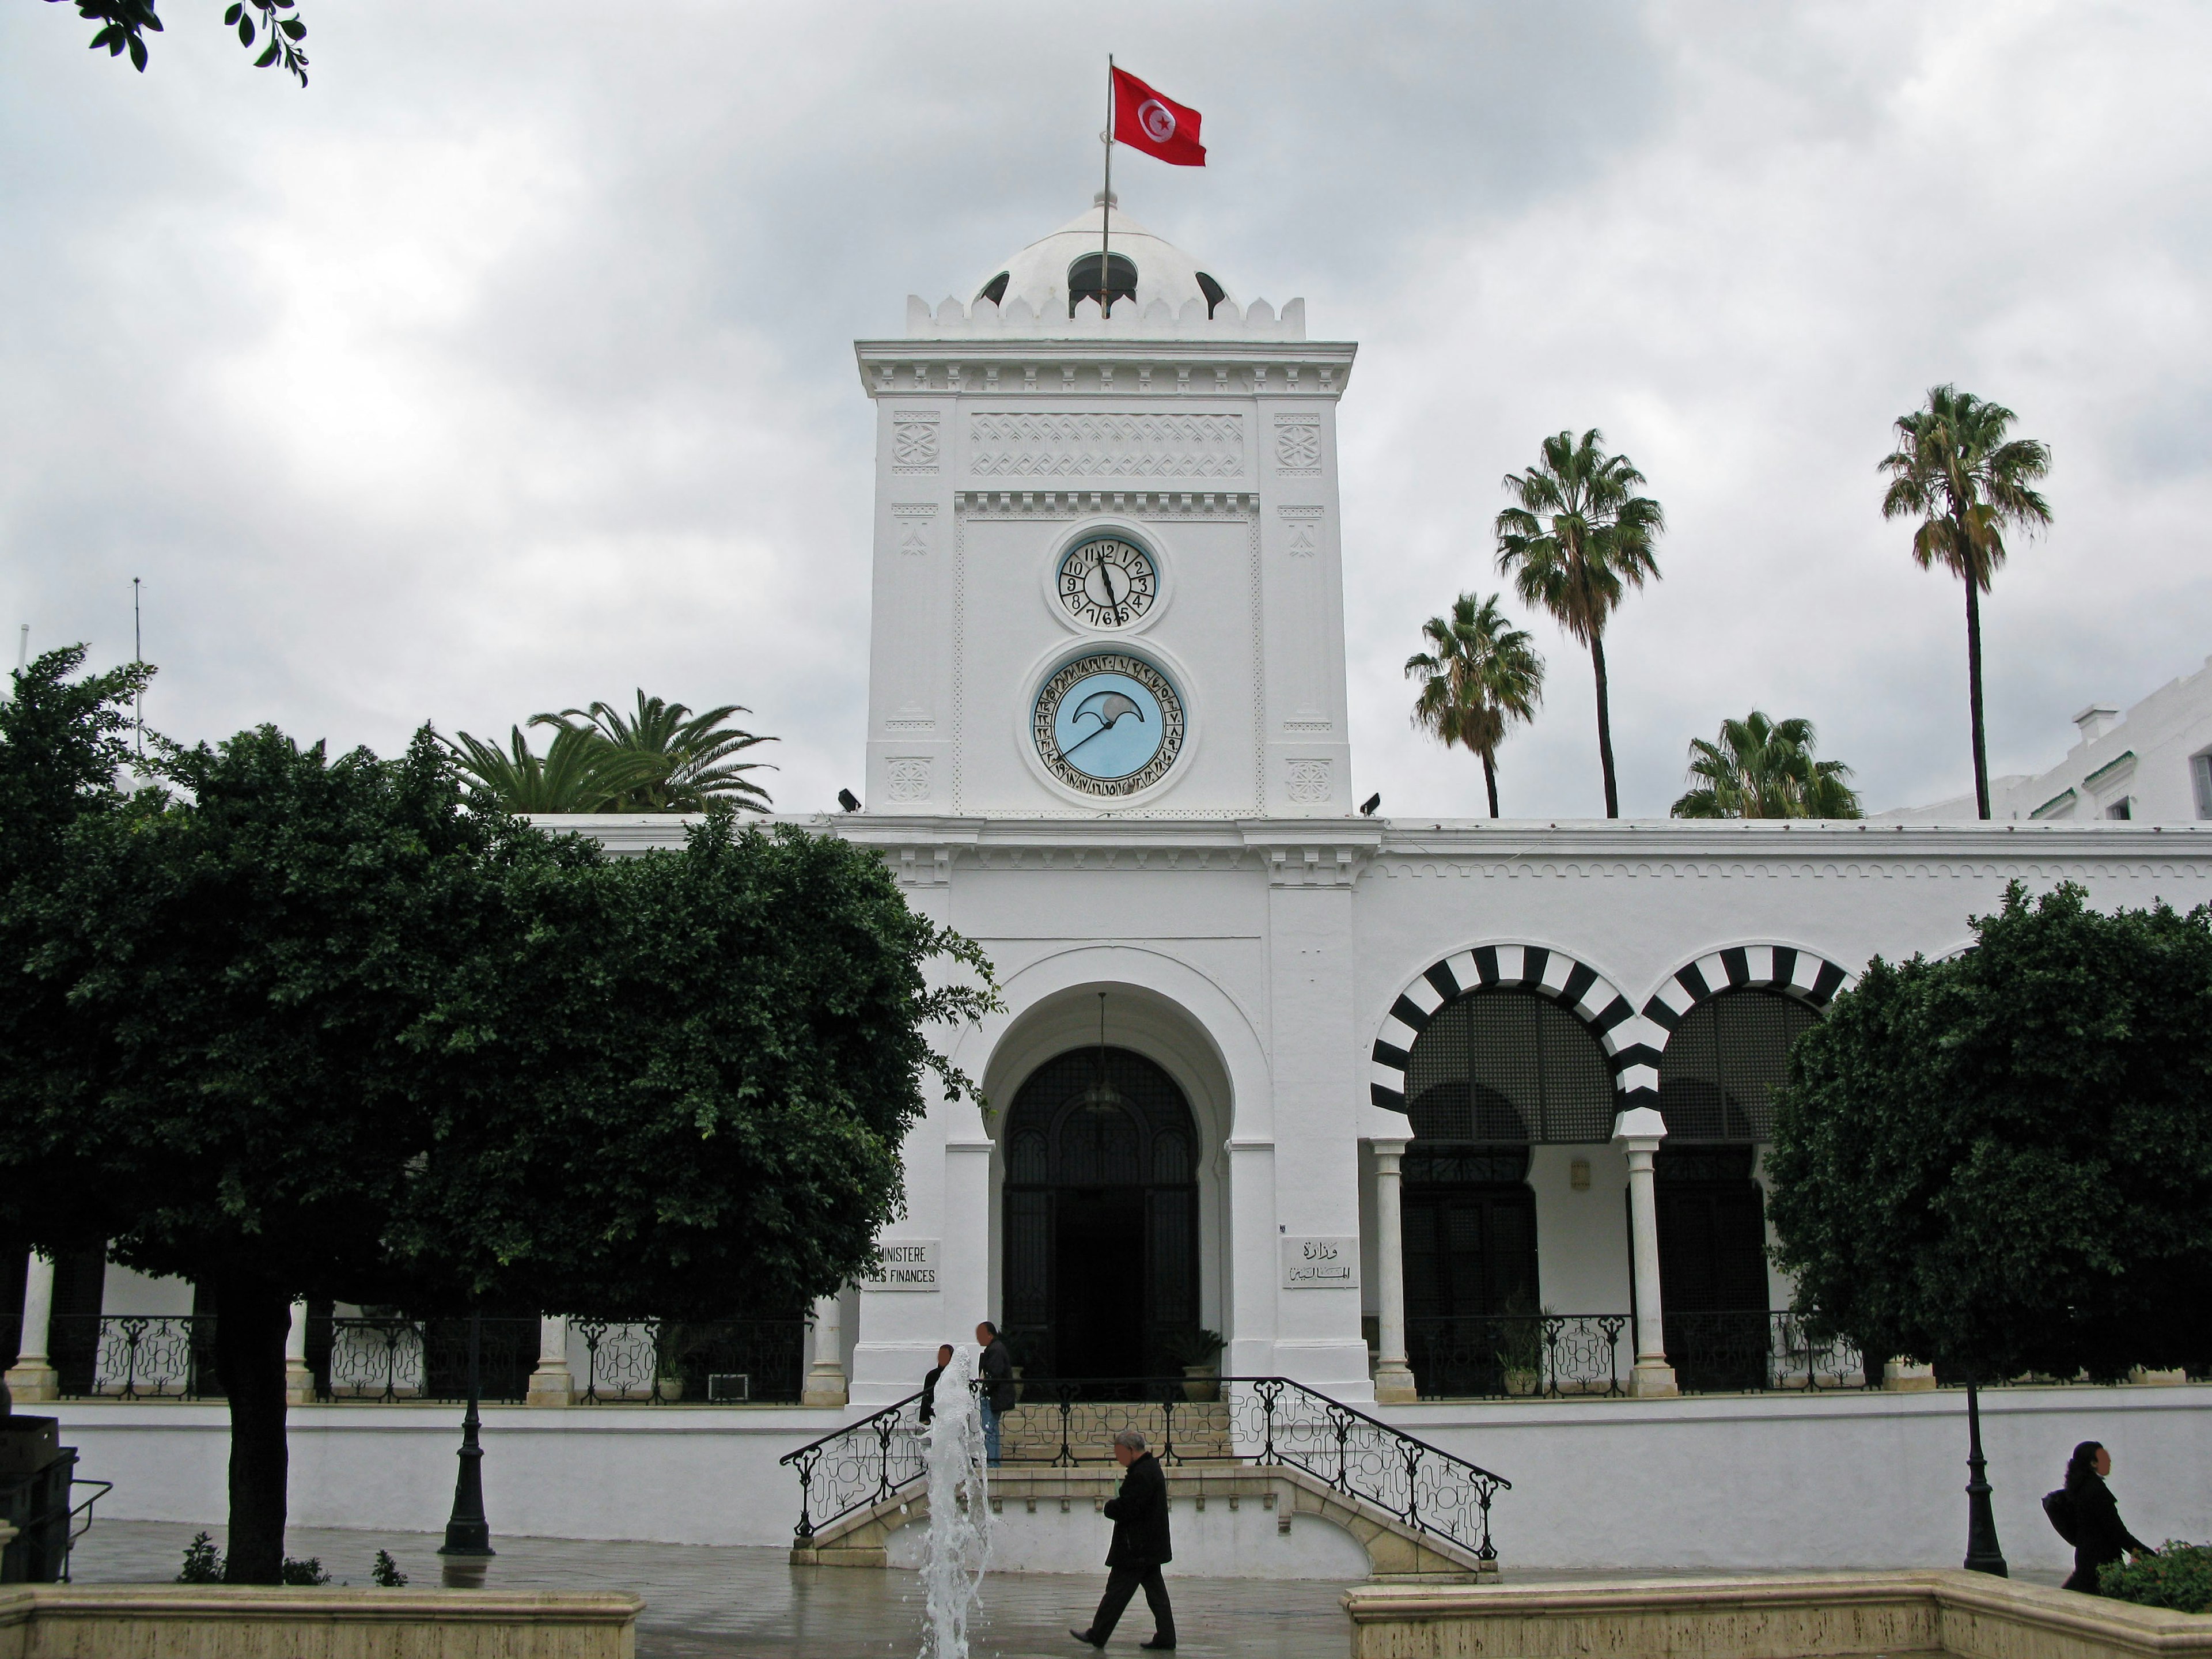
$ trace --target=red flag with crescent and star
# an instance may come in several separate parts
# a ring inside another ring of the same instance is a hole
[[[1138,78],[1115,67],[1112,70],[1115,100],[1114,139],[1173,165],[1194,167],[1205,166],[1206,150],[1200,142],[1200,112],[1167,99]]]

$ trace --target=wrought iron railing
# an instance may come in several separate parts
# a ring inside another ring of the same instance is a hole
[[[651,1320],[621,1322],[575,1318],[569,1324],[586,1346],[581,1402],[594,1404],[625,1401],[665,1404],[685,1401],[714,1403],[796,1402],[802,1391],[805,1321],[800,1318],[678,1322]]]
[[[202,1316],[112,1315],[108,1316],[57,1316],[51,1320],[48,1334],[49,1353],[58,1376],[59,1392],[66,1397],[212,1399],[223,1395],[216,1368],[213,1317]]]
[[[1112,1437],[1123,1428],[1139,1428],[1163,1464],[1223,1462],[1296,1468],[1340,1493],[1489,1561],[1497,1556],[1490,1523],[1493,1499],[1512,1484],[1502,1477],[1292,1380],[1281,1377],[1064,1379],[1018,1383],[1019,1402],[1000,1417],[1000,1433],[1004,1464],[1068,1468],[1113,1462]],[[823,1528],[856,1511],[887,1501],[925,1477],[919,1393],[784,1455],[800,1481],[801,1513],[793,1536],[802,1548]]]
[[[1840,1339],[1814,1340],[1799,1315],[1785,1311],[1753,1310],[1741,1312],[1665,1313],[1663,1319],[1665,1347],[1679,1387],[1684,1393],[1823,1391],[1879,1388],[1881,1380],[1879,1363],[1869,1370],[1856,1346]]]
[[[1408,1358],[1423,1398],[1511,1398],[1623,1395],[1634,1364],[1633,1334],[1630,1316],[1543,1314],[1415,1318],[1407,1321]]]
[[[317,1366],[319,1392],[326,1400],[457,1403],[467,1398],[470,1322],[466,1318],[417,1319],[365,1316],[330,1320],[328,1358]],[[538,1353],[539,1322],[536,1317],[483,1317],[479,1323],[479,1398],[491,1403],[524,1401]]]
[[[796,1402],[803,1384],[805,1322],[790,1318],[696,1322],[571,1320],[585,1347],[583,1401]],[[49,1328],[49,1349],[66,1398],[218,1399],[223,1395],[215,1362],[215,1316],[56,1316]],[[469,1320],[362,1316],[310,1320],[307,1348],[319,1398],[327,1401],[455,1403],[466,1397]],[[481,1322],[479,1344],[480,1398],[491,1403],[523,1401],[538,1356],[538,1318],[486,1316]]]

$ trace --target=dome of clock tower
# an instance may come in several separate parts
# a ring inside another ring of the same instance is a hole
[[[1071,289],[1096,293],[1103,228],[1107,235],[1110,281],[1117,299],[1127,294],[1133,266],[1135,303],[1140,313],[1158,299],[1175,314],[1194,299],[1210,313],[1224,299],[1235,301],[1227,286],[1187,253],[1127,216],[1115,201],[1107,223],[1107,203],[1102,192],[1089,210],[984,271],[967,301],[987,298],[1001,306],[1019,296],[1040,316],[1067,314]]]

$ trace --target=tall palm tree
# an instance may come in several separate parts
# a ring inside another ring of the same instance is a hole
[[[1947,384],[1930,388],[1925,408],[1897,418],[1898,447],[1878,465],[1892,478],[1881,503],[1884,518],[1920,517],[1912,544],[1913,557],[1923,569],[1940,564],[1964,582],[1966,605],[1971,738],[1978,816],[1986,821],[1991,815],[1985,750],[1979,603],[2007,554],[2002,532],[2009,524],[2032,533],[2052,520],[2048,504],[2030,485],[2048,473],[2051,452],[2040,441],[2007,438],[2014,412]]]
[[[1591,428],[1578,441],[1567,430],[1543,440],[1540,464],[1525,473],[1506,473],[1503,485],[1518,504],[1499,513],[1495,526],[1498,570],[1513,577],[1523,602],[1545,607],[1591,654],[1595,681],[1597,723],[1607,817],[1619,817],[1616,775],[1611,739],[1607,678],[1602,642],[1606,623],[1629,589],[1660,576],[1653,546],[1665,525],[1658,501],[1633,492],[1647,480],[1626,456],[1605,454],[1601,432]]]
[[[1717,740],[1692,739],[1688,770],[1692,787],[1673,804],[1671,815],[1688,818],[1858,818],[1864,816],[1857,796],[1847,782],[1852,769],[1840,762],[1814,760],[1815,731],[1811,722],[1800,717],[1776,721],[1755,708],[1745,719],[1723,719]]]
[[[461,771],[501,808],[514,813],[587,813],[609,810],[608,803],[625,791],[649,781],[657,773],[648,757],[615,751],[592,730],[564,728],[556,733],[546,756],[535,754],[520,727],[511,728],[511,752],[463,732],[447,743]]]
[[[1407,677],[1422,681],[1413,713],[1413,726],[1438,738],[1449,748],[1455,744],[1481,757],[1491,817],[1500,817],[1496,776],[1496,751],[1512,720],[1529,721],[1540,698],[1544,665],[1528,633],[1514,627],[1498,609],[1499,594],[1478,600],[1474,593],[1461,594],[1448,617],[1435,617],[1422,626],[1431,649],[1409,657],[1404,667]]]
[[[635,714],[627,714],[605,702],[595,702],[589,708],[534,714],[530,724],[583,732],[610,749],[643,758],[647,764],[641,776],[620,792],[610,810],[641,811],[697,811],[714,799],[765,810],[772,804],[766,789],[743,775],[754,769],[775,769],[765,763],[733,758],[755,745],[778,740],[723,724],[732,714],[751,712],[740,705],[723,705],[695,715],[687,706],[647,696],[639,689]]]

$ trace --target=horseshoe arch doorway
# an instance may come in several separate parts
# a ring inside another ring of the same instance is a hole
[[[1128,1048],[1094,1046],[1066,1051],[1036,1068],[1017,1092],[1007,1115],[1002,1223],[1005,1334],[1027,1377],[1114,1379],[1175,1374],[1163,1347],[1172,1334],[1194,1328],[1200,1319],[1198,1143],[1194,1117],[1182,1090],[1160,1065]]]

